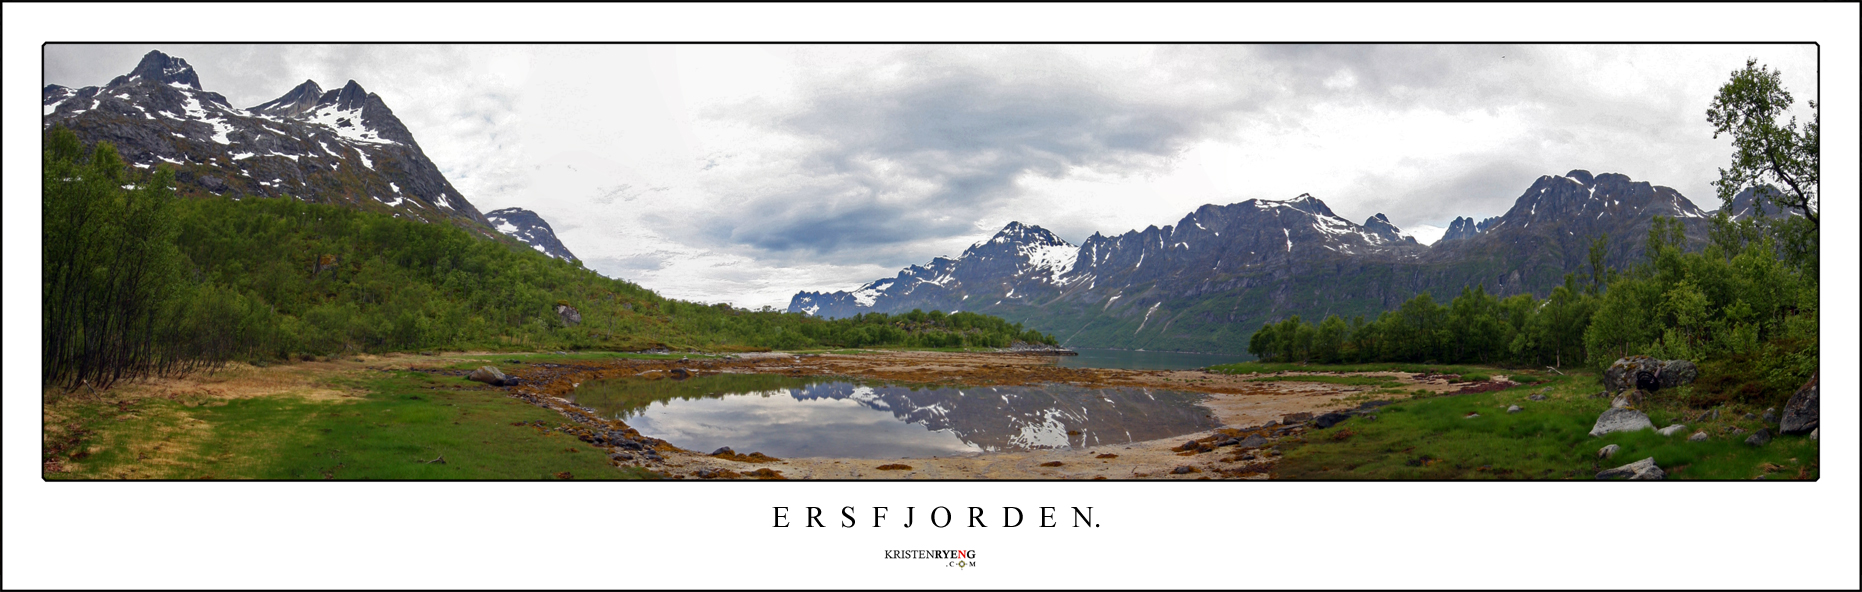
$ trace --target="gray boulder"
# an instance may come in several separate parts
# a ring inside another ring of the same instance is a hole
[[[1665,478],[1665,473],[1655,463],[1652,456],[1639,461],[1597,473],[1596,478],[1600,480],[1615,479],[1640,480],[1661,480]]]
[[[1630,409],[1621,409],[1613,408],[1602,413],[1588,434],[1594,437],[1598,437],[1609,433],[1637,431],[1644,429],[1652,429],[1653,425],[1645,413]]]
[[[1542,394],[1533,394],[1528,397],[1528,400],[1533,401],[1543,401],[1547,399],[1546,395]]]
[[[1746,439],[1745,443],[1754,446],[1762,446],[1770,442],[1772,438],[1769,430],[1762,428]]]
[[[1808,440],[1818,440],[1819,429],[1813,429],[1808,436]]]
[[[1507,413],[1516,413],[1522,410],[1518,405],[1512,405],[1507,409]]]
[[[1697,430],[1695,433],[1688,437],[1687,442],[1703,442],[1709,439],[1709,436],[1705,430]]]
[[[1674,424],[1656,431],[1663,436],[1671,436],[1676,433],[1685,429],[1686,426],[1681,424]]]
[[[1607,459],[1612,457],[1620,450],[1620,446],[1616,444],[1610,444],[1600,449],[1597,455],[1599,459]]]
[[[1240,441],[1237,445],[1239,449],[1249,449],[1265,447],[1269,444],[1268,440],[1258,435],[1251,435]]]
[[[1761,422],[1768,424],[1772,424],[1777,422],[1777,416],[1774,408],[1767,408],[1761,416]]]
[[[1819,372],[1812,375],[1809,381],[1796,392],[1787,402],[1779,426],[1779,433],[1784,434],[1803,434],[1816,431],[1819,426]]]
[[[467,379],[474,381],[481,382],[495,386],[502,386],[510,379],[495,367],[491,366],[483,366],[469,373]]]
[[[1663,365],[1658,380],[1661,388],[1671,388],[1688,384],[1698,378],[1699,372],[1695,364],[1686,360],[1668,360]]]
[[[1710,421],[1719,419],[1719,410],[1716,408],[1703,412],[1693,420],[1697,423]]]

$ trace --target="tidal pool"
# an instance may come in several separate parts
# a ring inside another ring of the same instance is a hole
[[[642,433],[702,453],[727,445],[740,453],[760,452],[777,457],[909,458],[995,451],[1097,447],[1189,434],[1219,426],[1209,410],[1198,404],[1204,394],[1145,388],[1089,388],[1064,385],[1021,387],[959,387],[727,374],[680,380],[613,379],[583,383],[573,394],[575,402],[622,420]]]

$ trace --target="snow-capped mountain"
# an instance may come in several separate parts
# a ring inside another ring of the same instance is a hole
[[[550,256],[572,262],[579,260],[560,243],[549,224],[534,212],[523,208],[512,207],[486,212],[485,217],[498,231],[530,246],[534,249]]]
[[[1335,214],[1321,200],[1305,194],[1289,200],[1251,200],[1226,206],[1206,205],[1172,226],[1152,227],[1111,237],[1096,233],[1076,247],[1040,227],[1011,222],[991,238],[975,244],[955,259],[940,257],[926,265],[908,267],[893,278],[882,279],[848,292],[802,292],[793,297],[789,311],[837,318],[872,311],[893,312],[913,309],[972,310],[994,314],[994,308],[1007,302],[1040,303],[1061,295],[1108,290],[1107,305],[1121,297],[1117,288],[1144,283],[1201,276],[1199,270],[1218,272],[1296,258],[1316,252],[1412,257],[1425,248],[1379,214],[1360,226]]]
[[[111,141],[125,161],[145,170],[163,162],[175,167],[178,190],[184,194],[291,196],[307,201],[336,204],[428,222],[448,221],[487,236],[498,236],[483,215],[445,178],[382,98],[353,81],[328,92],[309,80],[276,99],[247,109],[232,106],[221,94],[203,90],[197,73],[185,60],[151,50],[132,71],[103,85],[75,89],[51,84],[43,88],[43,129],[62,123],[86,142]]]
[[[828,317],[913,310],[965,310],[1001,316],[1053,335],[1074,346],[1241,352],[1260,323],[1294,314],[1307,318],[1375,313],[1392,308],[1422,291],[1450,299],[1463,287],[1478,285],[1493,294],[1546,293],[1570,271],[1585,269],[1593,239],[1609,236],[1608,263],[1619,267],[1641,259],[1652,215],[1681,219],[1691,240],[1705,240],[1705,213],[1673,189],[1630,180],[1625,175],[1573,171],[1538,178],[1505,215],[1478,223],[1463,217],[1450,227],[1458,236],[1425,247],[1379,214],[1357,225],[1336,214],[1322,201],[1306,193],[1289,200],[1254,199],[1222,206],[1205,204],[1173,225],[1109,236],[1096,233],[1075,247],[1037,226],[1014,223],[953,259],[942,257],[850,291],[797,293],[788,311]]]

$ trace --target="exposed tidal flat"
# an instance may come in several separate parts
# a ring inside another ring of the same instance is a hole
[[[834,352],[701,355],[447,353],[330,358],[261,367],[238,365],[210,374],[126,384],[102,393],[45,393],[45,478],[272,479],[1262,479],[1448,479],[1471,478],[1588,479],[1608,462],[1594,458],[1594,447],[1616,443],[1633,455],[1649,450],[1677,478],[1816,478],[1816,443],[1795,439],[1752,451],[1728,437],[1688,449],[1649,433],[1586,437],[1589,422],[1610,402],[1594,398],[1596,375],[1513,373],[1497,368],[1384,366],[1307,368],[1252,363],[1176,370],[1062,367],[1047,356],[997,353],[838,350]],[[467,373],[489,364],[516,379],[507,387],[467,381]],[[1730,412],[1714,429],[1753,431]]]

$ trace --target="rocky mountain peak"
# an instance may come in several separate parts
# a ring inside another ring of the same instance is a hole
[[[1477,221],[1471,217],[1457,217],[1451,223],[1438,243],[1443,242],[1471,238],[1485,231],[1500,219],[1496,216]]]
[[[1735,220],[1756,214],[1766,218],[1779,218],[1791,216],[1803,216],[1798,210],[1780,205],[1775,200],[1782,197],[1784,193],[1771,185],[1767,184],[1747,188],[1739,192],[1724,208],[1730,217]]]
[[[368,99],[373,96],[362,88],[355,80],[349,80],[342,88],[325,94],[319,101],[319,106],[326,105],[333,105],[336,109],[347,111],[360,109],[366,105]]]
[[[1319,216],[1337,217],[1335,213],[1321,200],[1307,193],[1303,193],[1293,199],[1277,202],[1268,201],[1282,204]]]
[[[1022,245],[1068,245],[1065,241],[1045,229],[1038,226],[1025,225],[1017,221],[1011,221],[988,241],[989,245],[1006,243]]]
[[[511,207],[485,212],[484,216],[491,225],[500,232],[518,240],[547,255],[569,261],[577,261],[576,257],[561,244],[550,225],[536,212],[522,208]]]
[[[277,99],[251,108],[250,111],[283,117],[296,117],[315,108],[324,93],[318,84],[312,80],[307,80]]]
[[[160,84],[180,84],[199,91],[201,87],[197,72],[183,59],[170,56],[159,51],[152,50],[144,56],[138,64],[130,73],[113,79],[108,86],[148,82]]]
[[[1402,231],[1396,226],[1382,213],[1378,213],[1367,219],[1363,225],[1364,229],[1386,242],[1397,243],[1407,242],[1413,244],[1419,244],[1413,237]]]

